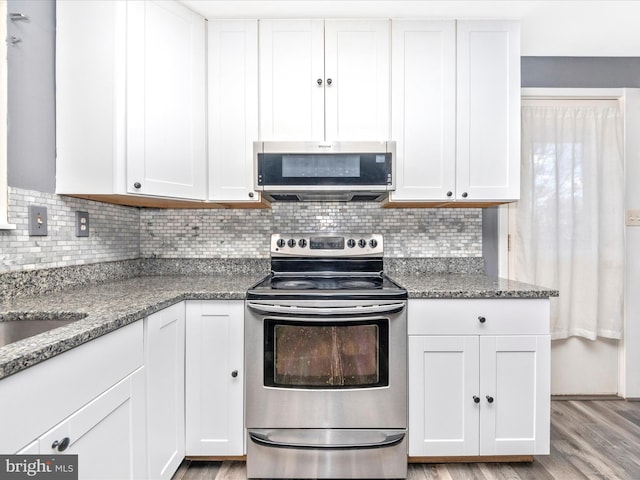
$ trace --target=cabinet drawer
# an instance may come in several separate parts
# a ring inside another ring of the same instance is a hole
[[[486,335],[511,335],[528,334],[543,335],[549,333],[549,299],[411,299],[408,303],[408,335]]]
[[[143,365],[143,322],[139,321],[124,327],[68,351],[0,381],[0,423],[3,431],[12,432],[12,435],[0,435],[0,452],[13,453],[20,449],[138,368]]]

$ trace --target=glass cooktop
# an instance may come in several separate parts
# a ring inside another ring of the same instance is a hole
[[[311,296],[318,294],[325,296],[339,296],[343,297],[354,296],[360,297],[368,295],[372,296],[381,295],[385,297],[390,296],[406,297],[406,291],[392,280],[385,275],[345,276],[317,275],[269,275],[249,290],[249,295],[256,299],[256,295],[265,296],[280,296],[284,295]]]

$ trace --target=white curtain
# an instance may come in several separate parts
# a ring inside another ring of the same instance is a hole
[[[621,113],[617,106],[576,106],[522,106],[522,168],[521,199],[515,206],[515,279],[559,289],[560,297],[552,300],[551,331],[553,339],[579,336],[594,340],[597,336],[618,339],[622,337],[623,321],[624,224],[624,169]]]

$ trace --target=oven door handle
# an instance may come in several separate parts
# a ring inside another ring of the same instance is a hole
[[[401,311],[405,308],[405,303],[399,303],[376,305],[355,306],[343,307],[310,307],[288,306],[247,302],[247,306],[251,309],[258,312],[268,314],[283,314],[306,315],[338,316],[341,315],[357,315],[377,313],[393,313]]]
[[[390,447],[397,445],[402,442],[406,435],[405,431],[374,432],[375,437],[366,438],[367,432],[355,432],[360,434],[355,436],[352,439],[344,438],[336,442],[313,442],[280,440],[269,437],[271,432],[267,430],[261,431],[250,431],[249,436],[252,441],[260,445],[275,448],[304,449],[330,449],[334,450],[355,449],[370,449]],[[380,439],[380,433],[384,433],[384,438]]]

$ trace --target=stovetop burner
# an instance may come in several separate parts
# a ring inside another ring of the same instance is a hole
[[[382,276],[376,277],[358,278],[340,277],[280,277],[275,276],[271,278],[270,287],[274,289],[291,290],[312,290],[359,289],[378,289],[382,287],[383,280]]]
[[[267,299],[271,298],[290,299],[311,299],[318,298],[349,299],[379,298],[392,299],[407,299],[407,291],[385,275],[381,274],[375,277],[350,277],[346,276],[334,277],[312,276],[307,277],[297,276],[293,277],[270,275],[265,278],[248,290],[248,299]]]

